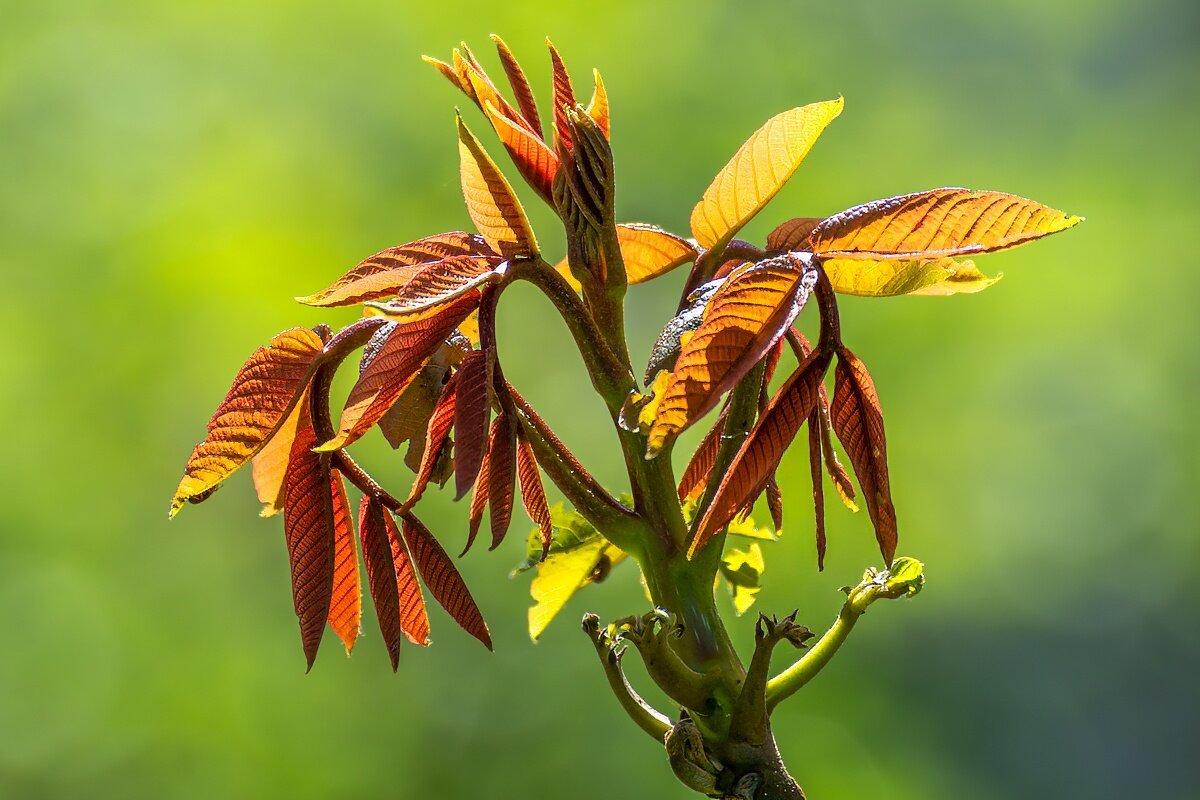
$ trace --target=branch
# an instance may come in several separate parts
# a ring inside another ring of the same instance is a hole
[[[621,667],[621,654],[600,625],[597,615],[588,613],[583,617],[582,628],[592,641],[600,660],[611,689],[622,707],[633,721],[643,730],[661,743],[672,727],[670,720],[652,707],[631,687]]]
[[[861,583],[852,588],[846,587],[847,598],[834,624],[808,652],[790,667],[767,683],[765,696],[767,714],[771,713],[777,705],[809,682],[833,657],[843,644],[859,618],[875,600],[908,597],[918,594],[924,582],[923,565],[914,559],[903,557],[894,560],[891,569],[878,572],[868,569]]]

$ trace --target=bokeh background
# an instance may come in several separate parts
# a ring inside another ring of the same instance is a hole
[[[991,3],[643,2],[486,4],[381,2],[5,2],[0,33],[0,310],[8,332],[0,348],[0,406],[5,454],[0,509],[0,798],[685,797],[658,750],[618,712],[574,620],[587,609],[612,618],[644,603],[630,569],[578,598],[536,646],[526,638],[527,579],[508,580],[522,537],[461,562],[498,642],[490,656],[436,611],[433,648],[406,648],[393,676],[370,614],[352,660],[330,636],[314,671],[306,676],[290,599],[281,522],[259,520],[248,475],[168,526],[165,510],[185,458],[242,359],[280,328],[350,321],[356,312],[307,310],[289,299],[324,285],[363,256],[395,243],[469,225],[459,194],[452,107],[465,101],[418,56],[445,56],[463,38],[492,66],[487,33],[503,34],[543,89],[549,85],[542,37],[553,36],[587,95],[591,65],[601,68],[612,98],[620,216],[684,231],[691,207],[718,168],[764,119],[788,107],[845,94],[847,105],[790,185],[746,232],[754,239],[788,216],[828,214],[869,199],[948,184],[1005,189],[1090,218],[1084,226],[1025,249],[986,257],[980,266],[1009,276],[982,296],[844,301],[846,339],[872,366],[886,410],[903,552],[927,562],[928,588],[917,600],[874,608],[833,666],[776,717],[787,761],[814,798],[1200,798],[1198,393],[1196,220],[1200,217],[1200,9],[1193,0],[1003,0]],[[601,477],[620,489],[621,466],[580,367],[547,303],[519,288],[500,311],[506,370]],[[782,488],[795,501],[783,541],[770,547],[761,605],[824,629],[840,604],[837,589],[877,560],[867,520],[831,505],[831,549],[825,573],[815,571],[803,454],[788,458]],[[640,358],[672,309],[682,274],[630,292],[629,330]],[[427,522],[454,549],[465,535],[465,511],[440,494],[425,503]],[[363,446],[363,458],[399,487],[407,478],[381,439]],[[752,641],[751,619],[732,623],[740,647]],[[547,250],[562,247],[540,214]]]

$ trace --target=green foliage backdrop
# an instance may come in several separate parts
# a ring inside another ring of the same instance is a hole
[[[1192,0],[1007,0],[995,3],[642,2],[493,4],[34,2],[6,2],[0,32],[0,316],[9,330],[0,349],[0,400],[6,455],[0,501],[0,797],[607,797],[610,777],[626,796],[681,796],[664,760],[616,710],[575,619],[587,609],[611,618],[643,604],[633,573],[620,572],[576,601],[535,647],[525,636],[526,581],[504,577],[521,556],[520,537],[462,563],[498,641],[491,657],[437,612],[432,649],[406,648],[393,677],[371,617],[353,660],[329,640],[312,674],[304,675],[279,521],[260,522],[248,475],[167,527],[166,506],[182,463],[241,360],[280,328],[351,318],[292,304],[378,248],[469,224],[459,196],[452,106],[463,101],[418,55],[444,56],[463,37],[489,58],[486,35],[498,31],[546,85],[542,38],[551,35],[580,79],[599,66],[612,96],[620,216],[684,231],[692,203],[746,135],[778,110],[844,93],[848,104],[792,183],[747,233],[761,237],[770,222],[942,184],[1002,188],[1090,218],[1071,234],[986,261],[1009,277],[981,296],[844,301],[851,346],[871,363],[887,414],[902,550],[927,562],[929,585],[916,602],[873,610],[838,663],[777,718],[777,734],[799,779],[814,798],[1196,798],[1200,701],[1195,572],[1200,560],[1195,222],[1200,212],[1200,12]],[[515,288],[499,318],[507,372],[602,478],[618,483],[618,454],[548,303]],[[760,605],[823,629],[840,603],[836,590],[878,557],[867,521],[831,504],[828,569],[816,574],[809,519],[794,512],[782,544],[771,546]],[[673,306],[681,275],[631,291],[630,330],[644,351]],[[452,550],[465,534],[465,512],[440,496],[426,519]],[[381,476],[405,481],[400,461],[379,440],[364,451]],[[807,492],[804,454],[785,461],[784,493]],[[748,645],[752,621],[742,619],[733,633]]]

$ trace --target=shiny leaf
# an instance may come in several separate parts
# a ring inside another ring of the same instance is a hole
[[[488,463],[488,482],[489,513],[492,535],[491,549],[495,549],[503,541],[511,522],[516,484],[516,423],[505,413],[500,413],[494,422],[490,436]]]
[[[284,502],[284,481],[294,439],[301,419],[309,420],[308,389],[306,386],[299,401],[263,447],[252,459],[252,475],[257,497],[263,505],[260,516],[265,518],[273,516],[282,510]]]
[[[471,596],[458,572],[444,550],[420,521],[410,512],[402,517],[403,536],[409,551],[426,586],[438,602],[461,627],[491,650],[492,643],[487,626],[474,600]]]
[[[539,136],[522,126],[511,121],[498,112],[489,102],[484,109],[498,137],[508,152],[519,172],[547,203],[553,203],[552,190],[553,180],[559,166],[558,157],[544,142]]]
[[[184,475],[171,502],[170,516],[174,516],[186,501],[211,490],[248,461],[260,450],[293,409],[311,377],[317,361],[325,345],[318,334],[305,328],[294,328],[274,336],[269,345],[256,351],[239,371],[230,390],[210,421],[205,439],[195,447],[186,464]]]
[[[769,120],[747,140],[716,177],[692,212],[691,227],[693,234],[702,246],[711,249],[719,249],[777,193],[796,170],[827,125],[840,114],[844,102],[840,99],[812,104],[784,112]]]
[[[810,236],[811,252],[829,257],[877,259],[927,258],[989,252],[1013,247],[1073,226],[1082,220],[1027,199],[1004,193],[953,188],[944,188],[880,200],[850,209],[823,221]]]

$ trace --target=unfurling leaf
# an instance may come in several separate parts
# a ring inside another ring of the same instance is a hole
[[[573,143],[570,127],[565,116],[565,109],[576,107],[576,99],[569,74],[557,50],[548,38],[546,43],[551,55],[553,86],[553,98],[555,133],[558,142],[569,150],[573,147]]]
[[[719,570],[720,575],[727,582],[733,601],[736,614],[740,617],[752,606],[761,588],[761,577],[766,568],[761,548],[757,542],[752,542],[745,551],[730,547],[723,555]]]
[[[717,290],[707,304],[701,324],[683,347],[673,370],[648,438],[647,459],[656,455],[672,437],[696,421],[715,405],[721,394],[733,387],[780,340],[804,304],[817,276],[816,270],[798,258],[787,254],[735,271]]]
[[[488,628],[475,602],[445,551],[428,530],[410,511],[402,517],[403,535],[409,551],[426,586],[438,602],[461,627],[491,650],[492,644]]]
[[[396,401],[413,377],[454,331],[457,325],[476,308],[480,297],[477,292],[455,298],[433,316],[407,323],[390,323],[379,331],[382,341],[377,351],[364,366],[357,381],[349,393],[335,437],[321,446],[321,450],[336,450],[348,445],[370,430]]]
[[[607,575],[611,568],[625,559],[626,554],[610,543],[575,511],[566,511],[560,502],[551,511],[554,532],[547,554],[542,558],[543,546],[540,534],[536,531],[530,538],[527,561],[517,568],[517,573],[536,566],[537,574],[529,587],[534,604],[529,610],[529,634],[535,642],[576,592]]]
[[[861,205],[824,220],[810,235],[811,252],[828,257],[871,259],[906,259],[962,255],[1003,250],[1071,227],[1082,220],[1027,199],[1004,193],[953,188],[945,188],[910,194]]]
[[[474,484],[485,456],[488,440],[488,422],[490,415],[489,392],[489,372],[487,358],[483,351],[474,351],[465,357],[459,369],[455,405],[454,425],[455,435],[455,479],[456,499],[461,499]]]
[[[484,109],[498,137],[508,152],[518,170],[528,183],[547,203],[553,203],[552,187],[554,178],[559,166],[558,157],[544,142],[538,135],[504,117],[490,103],[485,105]]]
[[[728,468],[703,518],[696,528],[694,537],[689,549],[689,558],[695,555],[718,531],[757,497],[777,467],[784,452],[819,401],[821,381],[828,363],[828,355],[819,350],[809,354],[797,369],[780,388],[762,413]]]
[[[500,37],[493,34],[491,38],[495,45],[507,78],[512,89],[522,116],[531,131],[535,132],[542,139],[542,124],[532,89],[524,72],[519,63],[508,47]]]
[[[442,393],[429,418],[421,461],[406,505],[411,506],[418,501],[434,474],[435,468],[447,445],[449,435],[455,417],[458,374],[454,373],[443,387]]]
[[[299,401],[263,447],[252,459],[252,475],[257,497],[263,505],[260,516],[265,518],[273,516],[282,510],[284,502],[284,481],[296,432],[302,417],[308,424],[308,389],[306,386]]]
[[[331,482],[334,540],[334,574],[328,622],[330,626],[343,642],[348,656],[352,651],[361,629],[361,592],[357,553],[354,542],[354,524],[341,475],[337,470],[331,470]]]
[[[541,541],[543,559],[548,551],[553,533],[552,520],[543,484],[533,451],[528,441],[518,427],[517,471],[523,504],[530,519],[538,526],[537,531]]]
[[[284,529],[291,568],[291,578],[295,611],[299,621],[304,651],[310,671],[315,660],[325,626],[330,613],[335,565],[334,503],[331,488],[330,455],[312,451],[317,442],[313,428],[302,421],[294,440],[285,481]]]
[[[467,128],[461,117],[457,115],[456,120],[460,145],[460,173],[462,188],[468,212],[477,229],[492,248],[507,258],[536,254],[538,250],[537,242],[524,211],[511,186],[476,138]]]
[[[363,261],[328,287],[310,296],[295,298],[300,302],[311,306],[329,307],[351,305],[392,295],[427,265],[462,256],[493,258],[498,256],[481,236],[464,232],[451,232],[428,237],[381,251]]]
[[[809,235],[822,220],[822,218],[797,217],[787,221],[778,226],[767,236],[766,243],[768,252],[804,251],[808,249],[807,242]]]
[[[885,561],[890,564],[894,556],[897,543],[897,526],[895,510],[891,498],[882,412],[873,381],[863,362],[843,346],[839,350],[835,378],[835,390],[830,410],[833,429],[845,448],[862,490],[862,496],[875,529],[877,541]]]
[[[213,489],[227,477],[250,460],[265,444],[295,406],[309,381],[325,345],[318,334],[306,328],[294,328],[274,336],[269,345],[256,351],[239,371],[230,390],[209,422],[206,438],[196,446],[186,464],[184,475],[171,502],[170,516],[174,516],[185,502]]]
[[[492,540],[490,549],[495,549],[503,540],[510,525],[516,485],[516,422],[503,412],[495,419],[490,436],[488,463],[488,481],[489,515],[491,524]]]
[[[694,236],[702,246],[714,250],[720,249],[777,193],[796,170],[827,125],[841,113],[844,102],[840,99],[812,104],[784,112],[769,120],[745,142],[729,162],[718,174],[692,212],[691,227]]]
[[[610,127],[610,110],[607,92],[600,74],[598,70],[593,69],[593,73],[595,85],[593,95],[587,107],[587,112],[597,124],[606,138],[611,138]]]

